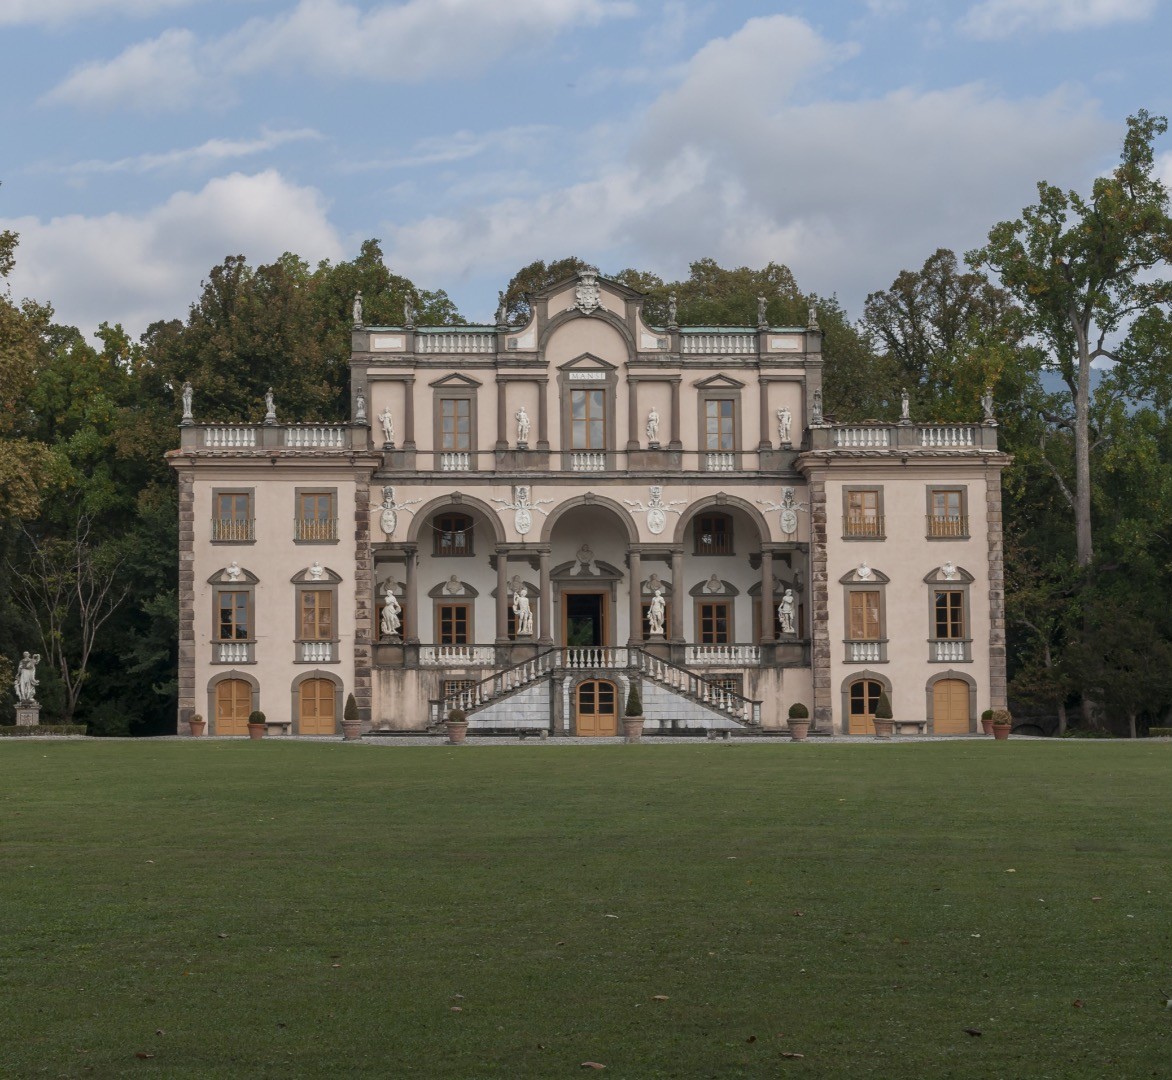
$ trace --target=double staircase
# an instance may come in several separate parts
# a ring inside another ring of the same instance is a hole
[[[433,724],[438,726],[452,709],[460,709],[470,718],[480,711],[541,682],[547,682],[557,676],[586,673],[603,677],[620,674],[629,678],[638,677],[700,705],[745,729],[759,729],[761,724],[761,702],[742,696],[691,670],[637,647],[586,646],[570,647],[550,647],[528,659],[501,670],[473,685],[431,702]]]

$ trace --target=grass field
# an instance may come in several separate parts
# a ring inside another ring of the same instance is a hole
[[[592,1075],[581,1063],[600,1062],[610,1077],[1172,1077],[1172,1015],[1160,995],[1172,989],[1171,746],[1151,743],[973,742],[897,745],[400,748],[272,741],[0,743],[0,1075],[7,1077],[550,1077]]]

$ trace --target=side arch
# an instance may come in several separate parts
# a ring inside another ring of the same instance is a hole
[[[969,716],[970,732],[975,732],[978,719],[977,704],[977,684],[974,678],[966,672],[954,669],[949,669],[937,673],[928,679],[925,686],[926,696],[926,715],[929,733],[935,733],[935,689],[937,684],[946,680],[958,681],[967,685],[969,698],[968,712]]]
[[[418,543],[420,534],[436,512],[443,509],[452,508],[468,511],[475,510],[491,529],[494,544],[501,544],[505,542],[505,530],[499,514],[485,502],[475,497],[456,492],[440,496],[427,503],[412,516],[407,535],[407,543]],[[456,493],[460,496],[458,500],[453,498]]]
[[[629,543],[636,544],[640,542],[638,528],[631,514],[622,506],[612,499],[590,493],[564,500],[548,514],[543,524],[541,535],[541,543],[546,544],[551,542],[553,529],[557,522],[568,511],[575,508],[585,506],[604,507],[616,516],[626,530]]]

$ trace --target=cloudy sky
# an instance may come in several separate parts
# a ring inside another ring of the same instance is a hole
[[[576,254],[611,272],[629,266],[680,277],[694,258],[710,256],[727,265],[789,264],[803,289],[837,294],[856,316],[866,295],[943,245],[963,250],[1031,201],[1037,179],[1083,188],[1116,158],[1126,116],[1140,108],[1172,114],[1171,0],[455,0],[0,0],[0,68],[5,72],[0,150],[0,225],[22,234],[11,294],[51,301],[62,320],[90,330],[102,320],[119,321],[137,335],[154,319],[184,316],[209,268],[235,252],[262,263],[289,249],[310,260],[352,258],[364,238],[379,237],[391,267],[427,288],[445,288],[469,319],[490,319],[498,290],[527,261]],[[1172,138],[1161,142],[1161,171],[1172,181]]]

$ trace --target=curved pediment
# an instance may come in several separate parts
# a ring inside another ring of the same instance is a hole
[[[296,584],[338,584],[343,580],[340,574],[316,561],[314,563],[294,574],[290,580]]]
[[[890,578],[881,571],[871,567],[864,561],[840,578],[839,582],[843,584],[886,584],[890,583]]]
[[[212,574],[207,580],[209,584],[225,584],[252,585],[258,583],[259,578],[249,570],[240,566],[234,559],[231,563]]]
[[[957,566],[950,561],[946,562],[928,573],[923,579],[927,584],[970,584],[975,580],[973,575],[962,567]]]

